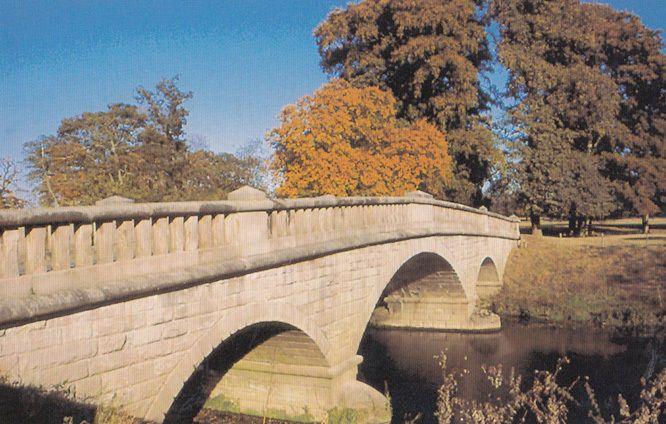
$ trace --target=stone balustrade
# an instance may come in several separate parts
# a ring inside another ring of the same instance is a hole
[[[482,210],[433,199],[420,191],[401,197],[323,197],[300,199],[268,199],[264,193],[246,186],[230,194],[226,201],[137,204],[115,196],[88,207],[71,207],[0,212],[0,374],[13,381],[44,386],[70,387],[78,396],[102,404],[116,400],[133,416],[160,422],[180,422],[177,414],[190,411],[191,393],[209,388],[189,384],[207,364],[236,351],[248,360],[233,360],[213,394],[221,399],[232,398],[237,411],[264,416],[278,410],[297,415],[307,408],[318,421],[336,406],[363,411],[377,423],[390,420],[385,396],[355,379],[362,357],[357,354],[367,324],[482,331],[500,324],[477,320],[473,314],[479,294],[499,289],[508,256],[519,238],[518,221]],[[258,334],[266,337],[259,346],[248,342]]]
[[[169,289],[169,281],[158,286],[147,284],[145,278],[132,289],[132,282],[138,275],[166,273],[210,262],[226,263],[231,272],[240,273],[278,261],[294,261],[305,255],[318,255],[374,243],[428,235],[478,235],[514,239],[519,237],[517,221],[494,213],[433,199],[424,193],[416,192],[403,197],[356,197],[338,198],[331,196],[296,199],[268,199],[262,191],[245,187],[230,194],[228,201],[152,203],[136,204],[121,198],[111,198],[93,206],[32,209],[0,212],[0,297],[4,300],[79,291],[69,300],[50,300],[29,308],[0,304],[0,324],[55,312],[64,309],[144,294],[153,290]],[[122,290],[107,289],[104,293],[90,294],[91,289],[101,289],[107,284],[122,285]],[[172,285],[182,284],[174,278]],[[243,260],[233,265],[228,261]]]

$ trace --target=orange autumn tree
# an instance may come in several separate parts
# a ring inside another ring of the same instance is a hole
[[[294,105],[287,106],[280,115],[281,125],[269,133],[269,141],[275,150],[270,166],[279,183],[278,194],[285,197],[312,196],[327,194],[339,196],[364,195],[399,195],[421,188],[428,182],[450,180],[452,160],[448,154],[444,133],[423,119],[410,124],[396,118],[398,103],[393,95],[376,87],[358,88],[343,80],[335,79],[316,91],[313,95],[303,97]]]

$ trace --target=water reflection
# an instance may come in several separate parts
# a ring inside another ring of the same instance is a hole
[[[508,324],[501,332],[489,334],[467,334],[389,330],[368,330],[359,352],[366,358],[360,368],[361,377],[379,390],[388,389],[391,396],[395,423],[421,414],[420,423],[436,423],[434,412],[438,387],[442,380],[442,371],[435,357],[443,352],[447,355],[447,366],[451,369],[469,369],[469,374],[459,380],[459,397],[481,400],[488,396],[490,388],[480,365],[502,364],[507,373],[512,367],[525,378],[524,384],[531,384],[531,376],[534,370],[553,369],[558,359],[566,355],[572,360],[562,373],[561,384],[570,384],[579,376],[588,375],[603,409],[612,410],[618,393],[624,393],[630,400],[635,399],[640,390],[640,378],[650,366],[650,348],[643,343],[635,343],[625,346],[612,343],[606,335],[588,330],[557,329],[513,324]],[[582,419],[587,413],[583,384],[578,384],[573,392],[581,402],[580,410],[574,412]]]

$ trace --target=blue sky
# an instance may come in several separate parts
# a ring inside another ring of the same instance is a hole
[[[260,137],[276,124],[276,117],[283,106],[312,91],[327,79],[321,70],[312,31],[333,7],[346,5],[347,0],[302,0],[136,1],[52,0],[48,1],[0,0],[0,156],[21,157],[21,147],[24,142],[55,131],[61,119],[88,111],[104,110],[109,103],[133,101],[134,89],[140,85],[151,87],[163,77],[181,75],[181,88],[195,92],[188,106],[191,112],[187,134],[207,137],[212,150],[233,152],[243,145]],[[666,0],[613,0],[606,2],[617,8],[636,12],[651,28],[663,28],[666,17]],[[492,80],[501,81],[500,72]]]

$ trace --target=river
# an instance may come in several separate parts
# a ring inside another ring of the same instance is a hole
[[[613,410],[617,405],[617,394],[622,393],[631,402],[636,400],[640,392],[640,377],[655,374],[660,358],[651,343],[635,341],[624,344],[614,344],[606,334],[584,329],[560,329],[541,326],[505,323],[501,332],[488,334],[474,334],[368,329],[360,347],[365,362],[359,368],[361,379],[383,392],[388,391],[392,403],[394,422],[401,423],[419,416],[418,423],[435,423],[437,391],[443,380],[443,373],[436,356],[446,353],[448,370],[468,369],[469,373],[459,380],[459,395],[467,399],[484,400],[490,392],[490,386],[480,366],[501,364],[507,375],[512,368],[524,377],[523,386],[531,385],[534,370],[554,370],[559,358],[566,356],[571,360],[560,373],[560,384],[571,384],[578,377],[588,376],[603,411]],[[571,419],[582,422],[589,408],[582,379],[572,389],[578,404],[572,411]]]

